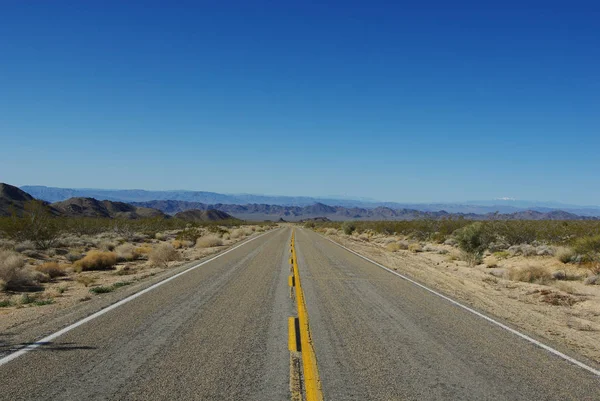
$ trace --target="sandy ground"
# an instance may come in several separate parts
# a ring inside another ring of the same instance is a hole
[[[497,267],[491,269],[485,265],[469,267],[466,262],[455,260],[458,250],[449,245],[429,244],[427,251],[416,253],[406,250],[392,252],[386,249],[384,238],[349,236],[338,233],[327,236],[341,244],[388,267],[411,277],[460,301],[504,320],[515,327],[556,344],[561,344],[596,362],[600,362],[600,285],[584,285],[581,280],[551,280],[543,285],[517,281],[507,279],[506,270],[534,264],[551,271],[564,270],[573,275],[582,274],[577,268],[564,265],[553,257],[545,256],[524,257],[520,256],[511,257],[497,261]]]

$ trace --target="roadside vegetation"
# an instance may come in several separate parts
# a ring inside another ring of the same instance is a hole
[[[560,261],[562,265],[554,266],[550,269],[538,266],[532,263],[507,271],[504,277],[512,280],[525,282],[548,283],[558,280],[577,280],[590,284],[600,284],[600,221],[593,220],[569,221],[545,220],[541,221],[505,220],[474,221],[463,219],[441,219],[439,220],[327,222],[310,222],[305,226],[327,234],[343,235],[360,241],[379,243],[390,252],[406,251],[416,253],[430,251],[448,253],[451,260],[462,260],[469,266],[484,265],[489,268],[498,268],[506,264],[507,260],[517,257]]]
[[[103,218],[77,218],[55,217],[41,201],[27,202],[23,215],[0,218],[0,307],[44,306],[68,300],[84,301],[90,299],[90,295],[111,292],[129,283],[154,275],[179,263],[200,258],[253,234],[272,228],[272,223],[251,224],[236,220],[208,222],[191,222],[173,218],[149,218],[132,220]],[[128,276],[128,280],[123,281],[121,276]]]

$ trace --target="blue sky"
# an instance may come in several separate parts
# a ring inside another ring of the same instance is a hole
[[[600,205],[600,4],[592,2],[496,2],[350,2],[264,2],[124,2],[2,1],[0,10],[0,181],[18,185],[32,184],[69,187],[183,189],[221,192],[319,196],[342,195],[406,202],[451,201],[505,197]]]

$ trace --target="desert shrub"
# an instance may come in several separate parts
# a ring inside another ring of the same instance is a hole
[[[181,231],[181,232],[177,234],[176,239],[176,240],[185,241],[190,241],[194,244],[198,238],[202,236],[202,232],[199,228],[193,227],[186,227],[186,228]]]
[[[172,244],[175,249],[187,248],[192,246],[193,244],[193,242],[185,240],[174,240],[173,239]]]
[[[167,239],[168,238],[166,234],[164,233],[157,232],[154,236],[154,238],[160,241],[163,241]]]
[[[356,226],[354,222],[353,222],[348,221],[343,223],[341,228],[345,235],[350,235],[356,230]]]
[[[574,252],[582,257],[582,261],[589,262],[596,261],[600,261],[600,234],[595,236],[587,236],[577,239],[573,244],[573,248]]]
[[[96,294],[108,293],[114,291],[115,288],[112,286],[98,286],[96,287],[90,288],[90,290],[89,291]]]
[[[496,251],[498,252],[493,252],[493,256],[498,260],[506,259],[510,257],[512,255],[507,251]]]
[[[558,260],[565,264],[567,263],[574,262],[577,255],[575,251],[571,248],[565,247],[561,247],[556,250],[555,254]]]
[[[492,240],[482,223],[477,222],[460,229],[456,231],[454,235],[457,241],[458,246],[465,254],[467,261],[471,264],[481,260],[483,253],[491,242]]]
[[[85,256],[83,253],[74,251],[70,251],[66,256],[66,258],[69,262],[73,263],[81,259]]]
[[[26,240],[16,244],[14,248],[16,252],[21,252],[29,250],[33,250],[37,248],[36,247],[33,241]]]
[[[114,251],[117,244],[111,241],[103,240],[98,243],[97,246],[100,250],[107,252],[110,251]]]
[[[235,229],[231,231],[230,236],[231,239],[236,239],[244,236],[245,234],[243,230],[241,229]]]
[[[25,267],[25,260],[21,255],[15,252],[5,250],[0,252],[0,283],[3,290],[37,289],[39,286],[39,275],[34,274],[33,272]]]
[[[60,265],[56,262],[47,262],[42,264],[35,267],[37,271],[47,275],[51,280],[58,277],[62,277],[67,275],[66,266]]]
[[[386,246],[386,248],[388,251],[395,252],[399,251],[401,248],[399,244],[395,242],[391,242],[393,243],[388,243]]]
[[[219,246],[223,245],[223,241],[221,239],[214,235],[208,235],[197,239],[196,246],[197,247],[202,248],[206,248]]]
[[[146,257],[152,252],[153,248],[151,245],[145,244],[135,248],[134,251],[135,259]]]
[[[137,255],[135,252],[135,248],[133,244],[128,243],[124,243],[120,245],[118,245],[115,249],[115,251],[117,255],[120,260],[126,260],[130,261],[135,259]]]
[[[208,225],[206,228],[208,232],[213,234],[218,237],[223,237],[224,235],[229,233],[229,231],[217,225]]]
[[[337,229],[333,228],[329,228],[325,230],[325,234],[328,235],[337,235]]]
[[[107,252],[92,250],[86,256],[75,263],[75,266],[78,271],[101,270],[112,269],[117,262],[118,258],[116,252]]]
[[[409,245],[408,246],[408,250],[411,252],[415,253],[422,252],[423,250],[423,249],[419,243],[413,243]]]
[[[486,262],[486,267],[489,268],[494,268],[498,267],[498,261],[495,257],[491,256],[493,257],[488,258]]]
[[[507,273],[509,279],[515,281],[534,283],[542,284],[547,283],[552,280],[552,276],[547,269],[541,266],[535,265],[527,265],[527,266],[509,269]]]
[[[166,268],[168,262],[172,261],[179,260],[180,256],[178,251],[170,244],[166,243],[162,243],[155,247],[150,254],[149,257],[150,262],[155,266],[165,266]]]
[[[316,226],[315,222],[311,221],[307,221],[309,222],[305,222],[304,225],[305,228],[314,229]]]

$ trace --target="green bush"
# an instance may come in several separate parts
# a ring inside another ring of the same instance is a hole
[[[485,228],[484,224],[480,222],[477,222],[457,230],[454,235],[457,241],[458,247],[467,255],[467,261],[471,264],[481,261],[483,253],[487,248],[493,239]]]
[[[600,234],[595,236],[588,236],[577,239],[573,244],[573,249],[576,254],[581,256],[583,262],[589,262],[600,261]]]
[[[351,235],[356,229],[356,225],[352,222],[351,222],[348,221],[343,223],[341,228],[346,235]]]

